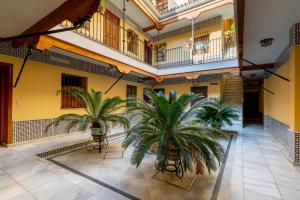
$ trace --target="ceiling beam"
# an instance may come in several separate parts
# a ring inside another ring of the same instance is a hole
[[[271,69],[275,67],[275,64],[273,63],[268,63],[268,64],[252,65],[245,66],[241,66],[241,70],[243,71],[247,71],[258,70]]]
[[[139,0],[131,0],[148,18],[155,24],[153,26],[155,27],[152,29],[161,29],[160,24],[158,18],[157,20],[155,16],[154,18],[154,14],[152,14],[150,10]]]
[[[67,20],[73,23],[86,20],[93,16],[93,14],[98,10],[100,0],[68,0],[43,18],[28,29],[20,35],[26,35],[34,33],[47,31],[59,24],[65,20]],[[18,47],[26,44],[28,45],[35,46],[39,41],[39,36],[18,40],[13,43],[13,47]]]
[[[244,40],[243,42],[244,36],[244,28],[245,10],[245,0],[234,0],[235,10],[236,21],[237,31],[238,50],[239,66],[242,70],[243,64],[243,60],[242,62],[243,54],[243,48]]]
[[[190,80],[196,79],[197,78],[201,75],[213,74],[224,73],[230,73],[234,75],[239,75],[240,71],[241,70],[237,67],[233,67],[231,68],[214,69],[208,70],[204,70],[191,72],[181,73],[166,75],[158,76],[160,77],[156,78],[157,82],[161,82],[166,79],[182,77],[184,77]]]

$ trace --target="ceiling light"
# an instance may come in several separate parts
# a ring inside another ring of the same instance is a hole
[[[267,47],[271,46],[274,40],[273,38],[268,38],[264,39],[260,41],[261,47]]]

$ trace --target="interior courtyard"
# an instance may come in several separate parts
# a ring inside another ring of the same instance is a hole
[[[172,199],[178,200],[300,200],[300,23],[299,0],[84,0],[51,0],[46,1],[30,0],[25,1],[1,0],[0,5],[0,134],[0,200],[60,199],[65,200],[121,200],[125,199],[158,200]]]

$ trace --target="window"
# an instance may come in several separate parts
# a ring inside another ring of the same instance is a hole
[[[166,61],[166,43],[163,43],[156,45],[157,55],[157,60],[158,62],[162,61]]]
[[[166,12],[168,9],[168,0],[157,0],[157,4],[156,7],[159,12]]]
[[[130,53],[131,52],[135,54],[138,54],[138,35],[132,30],[127,30],[127,49]]]
[[[158,89],[153,89],[154,92],[158,94],[160,93],[164,95],[165,95],[165,89],[163,88],[156,88]]]
[[[192,93],[200,95],[201,97],[192,101],[192,105],[199,101],[200,100],[205,99],[203,98],[207,98],[208,94],[208,87],[206,86],[193,86],[192,88],[191,86],[191,91]]]
[[[68,93],[68,92],[70,89],[74,89],[87,90],[87,78],[85,77],[78,76],[66,74],[62,74],[61,85],[61,108],[83,108],[84,106],[73,96]]]
[[[127,85],[127,90],[126,94],[127,92],[126,96],[127,98],[130,97],[136,97],[137,95],[137,86]]]
[[[209,45],[209,33],[205,32],[206,33],[202,33],[195,37],[194,41],[195,43],[195,48],[196,52],[203,53],[208,53]]]

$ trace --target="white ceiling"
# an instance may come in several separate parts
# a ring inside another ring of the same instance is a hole
[[[144,28],[150,26],[154,24],[132,1],[127,2],[126,0],[126,15],[130,17],[136,23],[142,28]],[[121,10],[123,10],[123,1],[121,0],[110,0],[111,2]]]
[[[0,0],[0,25],[1,23],[0,37],[6,37],[18,35],[29,28],[37,22],[42,18],[61,5],[61,4],[67,0]]]
[[[233,5],[232,4],[229,4],[213,9],[210,10],[200,14],[197,18],[195,23],[207,20],[221,15],[223,16],[223,19],[232,18],[234,17]],[[164,28],[164,29],[160,31],[160,35],[161,34],[175,30],[186,26],[191,25],[191,20],[185,19],[184,19],[168,25]],[[157,30],[152,30],[148,32],[148,33],[153,36],[157,35]]]
[[[245,8],[245,12],[244,45],[244,58],[256,64],[274,63],[283,50],[288,46],[289,42],[289,33],[290,29],[296,22],[300,22],[300,0],[246,0]],[[267,48],[261,47],[259,41],[263,39],[269,37],[275,38],[274,39],[273,45]]]

